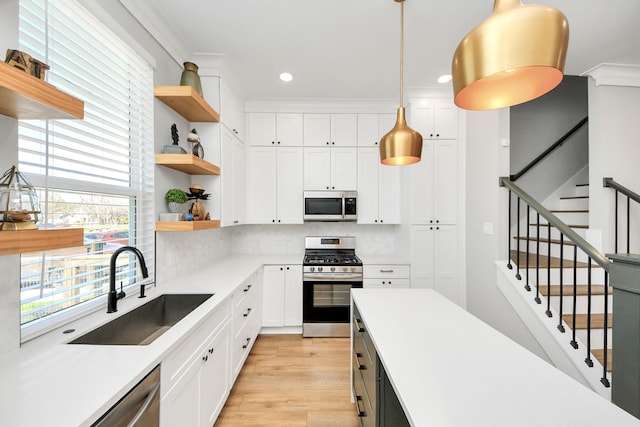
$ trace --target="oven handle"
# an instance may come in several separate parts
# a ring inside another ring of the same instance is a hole
[[[361,281],[362,279],[362,274],[350,274],[338,276],[330,276],[316,275],[305,273],[303,276],[303,281],[313,280],[322,281],[342,281],[346,280]]]

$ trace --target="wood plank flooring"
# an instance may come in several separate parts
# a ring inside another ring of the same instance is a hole
[[[359,422],[354,405],[350,401],[350,340],[346,338],[303,338],[299,335],[260,335],[257,340],[214,427],[266,426],[345,427],[359,427]]]

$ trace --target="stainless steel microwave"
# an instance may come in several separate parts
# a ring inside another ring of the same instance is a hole
[[[304,221],[357,221],[357,193],[354,191],[306,191],[304,194]]]

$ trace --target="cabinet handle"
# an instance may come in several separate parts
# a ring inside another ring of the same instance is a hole
[[[280,143],[280,141],[277,141],[278,146]]]
[[[283,267],[280,267],[280,271],[283,271]]]
[[[211,347],[208,351],[209,354],[213,354],[214,350],[213,346],[212,349]]]
[[[208,361],[208,355],[206,355],[202,357],[202,359],[205,363],[206,362]]]
[[[275,143],[275,141],[272,141],[273,146]]]
[[[272,219],[272,222],[275,223],[275,219]]]
[[[248,317],[252,309],[253,308],[247,308],[247,310],[243,315],[243,317],[246,317],[244,318]]]
[[[375,219],[374,222],[377,223],[378,221],[379,220]]]
[[[436,231],[437,230],[441,229],[438,227],[440,226],[436,227]]]
[[[438,133],[437,132],[436,137],[439,137],[441,135]]]
[[[360,319],[354,318],[354,320],[355,326],[358,332],[365,332],[365,329],[360,326]]]
[[[383,220],[381,218],[380,223],[383,223]]]
[[[290,267],[286,267],[286,270],[290,270]]]
[[[277,222],[280,223],[281,221],[279,218]]]
[[[380,269],[380,273],[392,273],[395,271],[392,269],[385,269],[387,270]]]
[[[383,286],[385,284],[387,283],[384,281],[382,281]]]
[[[360,362],[359,358],[363,356],[362,355],[361,353],[356,353],[356,366],[358,370],[366,370],[366,366],[365,365],[361,365]]]
[[[436,223],[439,223],[439,220],[436,220]]]
[[[251,289],[252,285],[250,283],[243,291],[246,293],[247,292]]]
[[[431,132],[430,137],[433,137],[435,135],[432,133]]]
[[[433,227],[430,227],[430,230],[433,230]]]
[[[331,142],[332,145],[335,145],[335,142]]]
[[[374,145],[378,145],[378,141],[376,141],[375,140]]]
[[[326,145],[330,145],[328,141],[327,140]]]
[[[242,348],[245,349],[247,348],[251,340],[251,338],[247,338],[246,340],[246,344],[243,345]]]
[[[362,397],[357,395],[355,396],[356,404],[356,412],[358,417],[365,417],[366,415],[366,414],[362,408],[361,410],[360,403],[362,401]]]

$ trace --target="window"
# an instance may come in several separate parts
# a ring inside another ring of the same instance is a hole
[[[20,0],[20,49],[49,65],[48,82],[85,102],[85,120],[19,121],[19,168],[39,190],[41,209],[39,228],[84,227],[85,233],[83,247],[21,255],[21,320],[23,340],[91,310],[104,309],[104,297],[109,287],[109,261],[114,250],[125,245],[134,245],[143,252],[149,271],[153,273],[154,234],[153,207],[153,68],[75,0]],[[116,281],[126,287],[141,280],[136,258],[124,253],[118,257]]]

